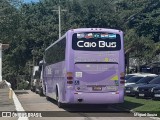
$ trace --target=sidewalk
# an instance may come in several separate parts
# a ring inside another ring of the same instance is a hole
[[[16,111],[12,95],[12,91],[11,93],[9,86],[5,83],[7,82],[3,81],[1,82],[0,83],[0,116],[2,116],[2,112],[8,111],[8,112],[12,111]],[[0,120],[17,120],[17,118],[2,117],[0,117]]]

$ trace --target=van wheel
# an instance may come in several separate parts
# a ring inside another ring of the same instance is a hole
[[[35,93],[38,94],[38,91],[36,89]]]
[[[43,91],[43,89],[40,89],[39,94],[40,96],[44,96]]]
[[[34,86],[32,90],[34,93],[36,91]]]
[[[56,96],[57,106],[60,108],[64,107],[62,106],[64,105],[60,102],[59,101],[58,90],[56,88]]]
[[[43,92],[41,90],[39,94],[41,97],[44,96]]]

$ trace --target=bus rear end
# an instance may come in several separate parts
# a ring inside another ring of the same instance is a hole
[[[123,41],[122,32],[118,30],[104,29],[76,29],[68,33],[72,40],[71,43],[68,43],[68,47],[72,48],[71,50],[67,50],[68,54],[68,58],[66,55],[66,65],[69,64],[66,68],[67,72],[66,100],[70,103],[74,103],[97,104],[102,104],[119,103],[123,102],[124,98],[124,58]]]

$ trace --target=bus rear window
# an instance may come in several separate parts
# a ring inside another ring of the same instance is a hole
[[[74,33],[72,37],[72,49],[75,50],[92,51],[117,51],[121,49],[121,43],[120,36],[119,34],[107,33],[100,33],[94,32],[92,33],[88,32],[86,33]]]

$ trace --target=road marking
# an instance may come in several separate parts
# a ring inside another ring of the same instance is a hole
[[[13,99],[16,109],[16,111],[25,111],[23,108],[16,95],[13,90]],[[28,117],[19,117],[18,120],[29,120]]]

